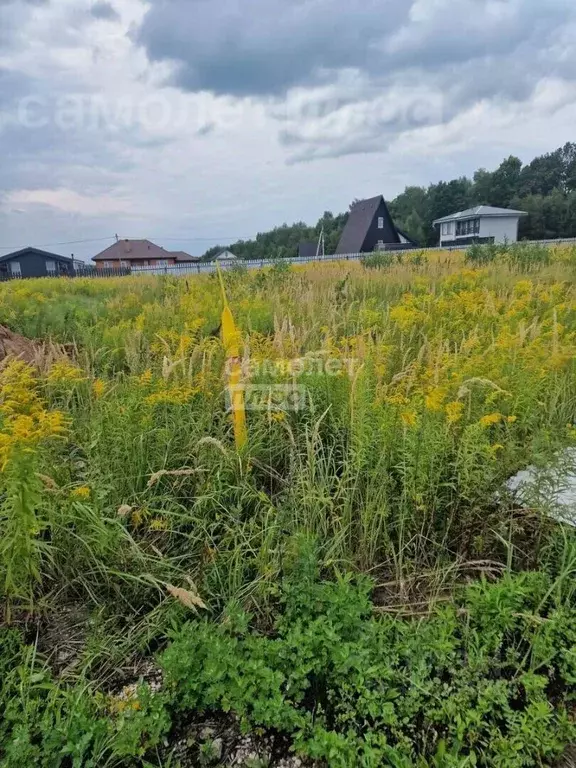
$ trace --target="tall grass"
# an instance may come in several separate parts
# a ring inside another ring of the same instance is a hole
[[[279,586],[302,538],[315,542],[320,577],[330,580],[348,572],[370,574],[385,607],[411,606],[418,615],[466,579],[544,567],[556,526],[545,515],[504,502],[500,492],[506,479],[525,465],[550,459],[576,439],[576,416],[574,260],[571,251],[515,248],[473,250],[447,258],[441,254],[295,268],[225,274],[228,297],[243,336],[246,383],[270,394],[248,413],[249,445],[237,455],[225,402],[224,354],[219,337],[219,292],[215,277],[21,281],[0,285],[0,322],[21,333],[69,344],[70,360],[54,362],[41,372],[25,369],[43,414],[60,414],[66,428],[57,436],[39,432],[33,441],[10,426],[14,408],[7,368],[0,371],[0,431],[9,450],[2,479],[0,571],[6,622],[17,623],[78,603],[96,618],[92,636],[78,664],[95,679],[108,679],[116,663],[164,642],[167,629],[190,611],[173,597],[177,589],[199,595],[213,620],[225,615],[232,603],[252,613],[261,627],[270,626],[278,610]],[[568,532],[559,554],[562,564],[554,589],[564,592],[573,568],[573,543]],[[277,388],[304,392],[299,410],[272,397]]]

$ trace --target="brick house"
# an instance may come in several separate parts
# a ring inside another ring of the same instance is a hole
[[[199,257],[192,256],[182,251],[168,251],[146,239],[139,240],[127,239],[121,239],[92,258],[96,265],[96,269],[128,269],[134,266],[145,266],[156,267],[167,266],[182,263],[193,263],[199,261]]]

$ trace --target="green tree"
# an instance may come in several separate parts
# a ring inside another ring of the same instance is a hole
[[[388,204],[395,224],[424,246],[432,246],[438,243],[438,233],[432,223],[435,219],[480,204],[517,208],[529,214],[520,221],[520,237],[528,239],[545,239],[576,237],[576,143],[568,143],[559,149],[536,158],[523,168],[521,160],[513,155],[506,158],[495,171],[479,168],[471,179],[464,177],[431,185],[427,188],[411,185]],[[336,215],[326,210],[313,227],[300,222],[289,225],[285,223],[267,232],[258,233],[253,240],[241,240],[227,246],[241,259],[253,259],[283,258],[297,256],[300,241],[317,241],[323,228],[326,252],[334,253],[350,211]],[[203,258],[212,259],[223,247],[215,246],[207,251]]]

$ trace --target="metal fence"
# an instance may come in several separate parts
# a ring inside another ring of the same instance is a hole
[[[42,277],[50,279],[64,278],[86,277],[90,278],[124,276],[130,275],[131,271],[130,268],[106,269],[97,269],[94,267],[87,267],[83,268],[74,268],[69,271],[60,271],[50,272],[44,275],[34,277]],[[14,280],[20,280],[27,279],[32,276],[16,273],[12,273],[8,271],[0,270],[0,282]]]
[[[400,247],[372,253],[357,253],[320,256],[249,260],[225,260],[218,262],[200,262],[186,263],[162,266],[147,266],[117,269],[88,267],[84,269],[76,269],[67,277],[87,277],[91,278],[136,275],[170,275],[177,276],[215,273],[218,264],[221,270],[242,269],[259,269],[280,264],[288,264],[293,265],[320,262],[359,261],[380,253],[395,254],[403,254],[407,253],[406,247]],[[447,253],[465,250],[473,246],[452,245],[454,246],[438,246],[426,248],[413,248],[407,252],[416,253],[422,253],[443,251]],[[576,245],[576,238],[557,239],[534,241],[523,241],[519,244],[550,246],[554,245],[569,244]],[[22,279],[20,275],[13,275],[5,273],[0,273],[0,281],[14,279]],[[61,277],[62,275],[55,274],[50,277]]]
[[[145,274],[161,275],[170,274],[175,275],[212,273],[216,271],[218,265],[221,270],[226,270],[242,268],[251,269],[258,269],[277,264],[300,264],[323,261],[358,260],[370,254],[348,254],[346,255],[332,255],[308,257],[294,257],[270,259],[245,260],[241,259],[236,260],[189,263],[170,265],[159,267],[133,267],[131,271],[132,275]]]
[[[279,263],[298,264],[317,262],[352,261],[360,261],[378,253],[397,254],[405,254],[408,250],[404,247],[398,247],[372,253],[359,253],[304,257],[294,257],[275,259],[244,260],[240,259],[218,262],[221,269],[226,270],[237,268],[258,269],[274,265]],[[160,267],[132,267],[131,275],[143,274],[164,275],[168,274],[175,275],[212,273],[216,271],[216,262],[199,262],[171,265]],[[471,245],[455,245],[453,246],[437,246],[426,248],[411,248],[408,252],[417,253],[444,251],[448,253],[455,251],[467,250]],[[534,241],[524,241],[519,244],[543,245],[576,244],[576,238]]]

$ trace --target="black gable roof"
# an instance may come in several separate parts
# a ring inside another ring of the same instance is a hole
[[[14,259],[20,258],[29,255],[34,255],[42,257],[49,260],[60,261],[72,264],[73,260],[71,258],[52,253],[33,247],[27,247],[17,251],[0,256],[0,262],[8,261]]]
[[[336,251],[337,254],[349,254],[373,251],[378,241],[381,240],[385,243],[399,244],[400,240],[384,199],[382,195],[376,197],[359,201],[353,205]],[[384,229],[378,229],[377,221],[381,216],[384,220]]]

